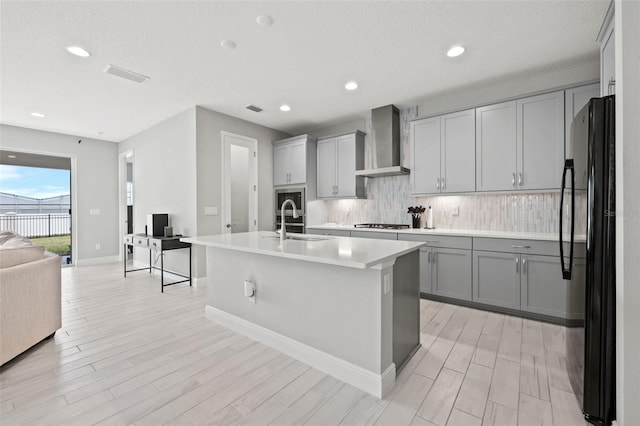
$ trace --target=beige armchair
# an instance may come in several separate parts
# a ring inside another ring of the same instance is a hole
[[[46,338],[54,335],[61,326],[61,262],[59,256],[44,251],[44,247],[31,245],[19,247],[0,248],[0,366]]]

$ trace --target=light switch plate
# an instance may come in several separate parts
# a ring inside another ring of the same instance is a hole
[[[211,216],[217,216],[218,214],[218,207],[204,207],[204,215]]]
[[[91,208],[89,212],[90,215],[99,215],[101,214],[101,210],[98,208]]]

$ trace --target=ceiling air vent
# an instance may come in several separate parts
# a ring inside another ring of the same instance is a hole
[[[257,106],[253,105],[247,105],[246,108],[257,113],[262,112],[263,110],[263,109]]]
[[[105,73],[109,74],[129,80],[138,83],[143,83],[149,80],[150,78],[146,76],[118,67],[111,64],[109,64],[104,70]]]

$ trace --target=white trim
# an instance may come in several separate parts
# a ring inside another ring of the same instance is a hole
[[[381,374],[370,371],[334,356],[253,323],[218,309],[210,305],[205,306],[205,317],[235,331],[276,349],[321,371],[358,388],[379,398],[385,397],[396,382],[396,367],[393,363]]]
[[[135,160],[134,148],[119,153],[118,169],[119,171],[118,185],[119,215],[119,225],[118,227],[120,234],[118,239],[119,243],[119,260],[123,260],[123,256],[125,255],[124,248],[124,235],[128,234],[124,224],[127,214],[126,192],[127,176],[127,157],[131,154]],[[132,167],[136,167],[134,163]]]
[[[230,174],[227,170],[226,160],[228,157],[228,145],[226,142],[226,137],[231,137],[246,142],[245,146],[255,153],[251,158],[249,172],[249,186],[255,186],[255,190],[249,201],[249,208],[251,213],[249,217],[249,231],[256,231],[259,229],[258,216],[258,209],[259,201],[258,196],[259,192],[258,171],[258,139],[229,132],[223,130],[221,133],[221,176],[222,214],[220,215],[221,225],[221,233],[225,234],[231,232],[226,226],[229,221],[231,216],[229,196],[227,188],[230,188]]]
[[[102,264],[113,263],[118,262],[119,263],[123,261],[119,255],[114,255],[112,256],[108,256],[98,257],[76,260],[75,265],[80,266],[97,265]]]

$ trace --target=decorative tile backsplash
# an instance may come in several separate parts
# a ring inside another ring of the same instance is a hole
[[[555,233],[559,232],[559,215],[560,193],[537,193],[495,194],[487,195],[481,194],[416,197],[411,195],[408,175],[368,179],[367,185],[367,199],[359,200],[335,200],[325,201],[327,221],[340,224],[377,223],[411,224],[411,215],[407,213],[408,206],[432,206],[434,224],[435,228],[458,229],[471,229],[520,232]],[[584,193],[576,195],[576,219],[575,228],[577,234],[584,234],[586,229],[586,197]],[[565,200],[564,228],[568,230],[568,221],[570,206]]]

